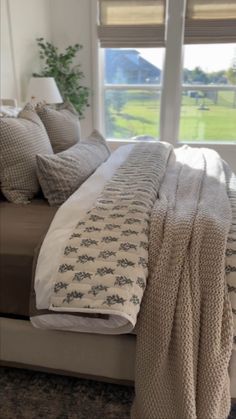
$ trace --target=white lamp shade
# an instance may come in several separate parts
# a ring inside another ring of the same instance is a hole
[[[60,93],[54,78],[52,77],[32,77],[30,80],[28,87],[27,94],[27,100],[36,103],[45,102],[43,103],[51,104],[62,103],[63,101]]]

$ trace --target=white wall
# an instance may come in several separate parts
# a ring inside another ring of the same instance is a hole
[[[92,82],[92,35],[91,31],[92,23],[91,2],[96,0],[51,0],[51,28],[52,42],[57,46],[62,49],[70,45],[77,43],[81,44],[83,48],[78,54],[77,62],[81,64],[81,69],[86,77],[80,83],[92,89],[93,89]],[[92,106],[86,109],[85,118],[81,120],[82,135],[88,135],[91,131],[93,127],[93,121]],[[90,97],[89,103],[92,104],[92,97]]]
[[[51,41],[62,50],[68,46],[77,43],[81,44],[83,48],[78,54],[78,60],[84,73],[85,77],[82,83],[93,91],[92,84],[91,19],[91,7],[93,0],[0,0],[1,4],[1,80],[0,97],[4,97],[17,98],[20,103],[25,101],[27,84],[32,72],[36,72],[40,70],[40,63],[36,41],[36,37],[44,37],[46,40]],[[85,113],[85,117],[81,122],[82,134],[86,135],[90,133],[93,127],[93,119],[92,106],[89,106]],[[89,103],[92,105],[93,98],[91,94]]]
[[[36,42],[36,37],[44,37],[50,40],[51,36],[50,14],[49,13],[50,9],[49,0],[1,0],[1,89],[0,93],[1,97],[16,97],[20,103],[25,100],[26,88],[27,84],[32,72],[39,70],[39,63],[38,48]]]

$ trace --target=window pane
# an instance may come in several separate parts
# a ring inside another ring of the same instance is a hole
[[[148,135],[158,137],[159,135],[159,128],[160,98],[160,92],[152,90],[134,89],[136,90],[121,90],[107,89],[105,92],[105,122],[106,138],[127,139],[137,135]]]
[[[104,64],[104,111],[105,119],[106,137],[113,138],[128,139],[137,135],[147,135],[159,137],[160,96],[162,71],[162,65],[164,52],[164,48],[144,48],[142,49],[104,49],[104,56],[105,57]]]
[[[236,44],[227,44],[223,45],[194,45],[185,47],[185,53],[183,79],[184,85],[182,95],[182,101],[180,127],[180,141],[211,141],[215,142],[236,141]]]

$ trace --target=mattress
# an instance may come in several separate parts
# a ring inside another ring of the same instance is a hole
[[[29,317],[29,299],[34,253],[48,229],[57,209],[56,207],[49,207],[46,200],[40,198],[33,200],[29,205],[17,205],[8,202],[1,196],[0,205],[0,230],[1,234],[0,247],[0,311],[1,315]]]

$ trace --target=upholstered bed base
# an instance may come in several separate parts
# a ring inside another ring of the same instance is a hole
[[[43,330],[34,328],[28,320],[18,320],[7,318],[0,318],[0,364],[46,371],[56,373],[89,378],[112,382],[127,384],[132,384],[134,380],[135,348],[135,335],[130,334],[124,335],[104,335],[85,333]],[[236,352],[234,350],[230,366],[231,388],[231,397],[236,399]]]
[[[135,344],[135,335],[106,335],[38,329],[34,328],[28,320],[18,320],[6,318],[0,318],[0,363],[5,365],[22,366],[37,370],[46,370],[52,372],[69,375],[84,376],[88,378],[96,378],[100,380],[123,382],[129,384],[134,380]]]

